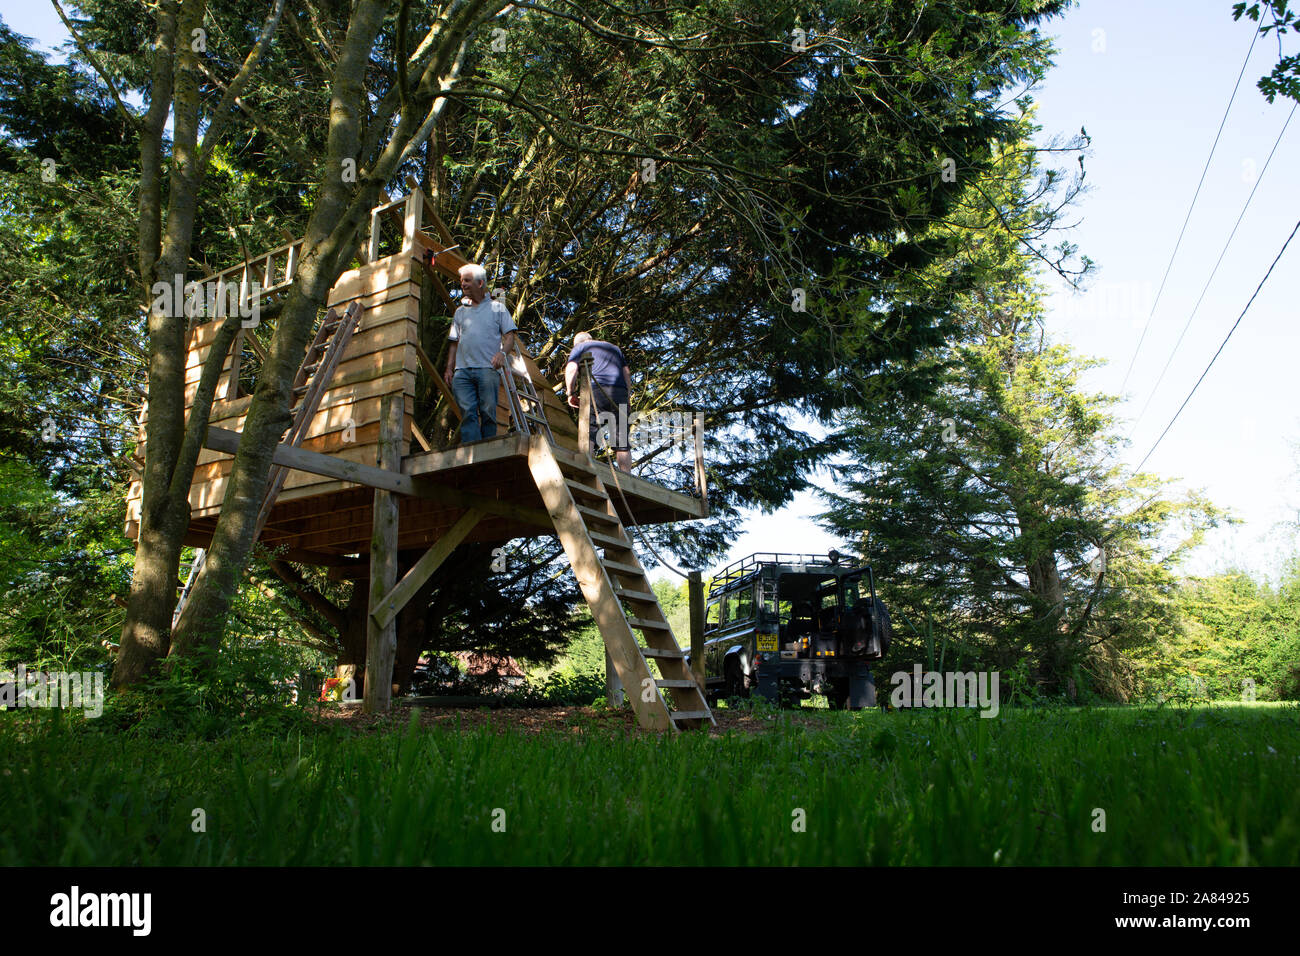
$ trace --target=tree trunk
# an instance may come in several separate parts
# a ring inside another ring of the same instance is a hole
[[[346,161],[358,162],[365,73],[374,41],[384,19],[387,3],[363,0],[355,6],[332,85],[330,125],[324,180],[307,228],[299,271],[279,319],[270,352],[249,409],[207,559],[173,635],[172,655],[189,656],[219,645],[225,621],[253,546],[258,513],[265,495],[274,449],[291,423],[292,382],[305,353],[310,332],[364,219],[375,204],[388,174],[381,162],[370,177],[358,170],[356,190],[342,175]],[[411,123],[405,113],[398,129]]]

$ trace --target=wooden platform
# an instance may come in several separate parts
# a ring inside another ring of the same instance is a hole
[[[420,453],[404,457],[401,471],[412,480],[408,493],[399,494],[399,550],[422,550],[433,546],[471,505],[486,513],[465,541],[497,544],[518,537],[553,534],[555,530],[529,469],[527,437],[513,433],[440,452]],[[328,493],[304,498],[280,499],[272,511],[261,539],[264,547],[288,549],[285,556],[301,562],[325,565],[348,565],[347,556],[363,556],[369,553],[373,514],[374,488],[362,484],[330,481]],[[610,491],[623,523],[643,525],[706,517],[707,508],[701,499],[622,472],[615,477],[610,466],[597,462],[595,468]],[[188,544],[206,546],[216,525],[217,514],[193,519]],[[556,446],[556,459],[580,461],[580,454]],[[305,480],[322,478],[305,473]]]

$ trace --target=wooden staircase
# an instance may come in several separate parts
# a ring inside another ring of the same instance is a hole
[[[643,728],[673,731],[715,724],[714,718],[676,640],[601,478],[588,458],[557,457],[547,435],[536,432],[529,437],[529,467],[627,695]],[[653,675],[649,663],[654,660],[660,676]]]

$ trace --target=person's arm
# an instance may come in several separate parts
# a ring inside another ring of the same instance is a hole
[[[504,333],[502,341],[501,351],[493,357],[492,363],[494,368],[500,368],[504,362],[508,360],[508,356],[513,352],[515,341],[515,330]]]
[[[577,395],[575,389],[575,385],[578,373],[578,363],[570,361],[565,365],[565,387],[568,403],[571,406],[576,408],[579,404]]]
[[[448,356],[444,372],[445,381],[450,384],[454,374],[459,335],[458,320],[460,309],[457,309],[453,316],[448,332],[449,344]]]

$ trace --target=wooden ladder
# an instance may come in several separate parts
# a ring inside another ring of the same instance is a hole
[[[352,301],[341,318],[332,307],[327,313],[313,340],[295,377],[293,392],[293,422],[282,444],[298,447],[307,433],[322,396],[334,374],[353,332],[357,327],[362,309],[358,301]],[[253,534],[254,542],[259,538],[277,498],[288,476],[289,469],[279,465],[273,465],[268,477],[268,482]],[[188,576],[179,596],[172,623],[176,626],[194,585],[206,561],[206,549],[197,549]]]
[[[545,412],[544,404],[536,388],[523,357],[516,334],[513,353],[508,355],[499,372],[508,400],[512,418],[517,430],[530,437],[535,433],[543,434],[553,443],[554,439]]]
[[[536,433],[529,438],[529,466],[622,684],[643,728],[674,731],[717,724],[698,684],[694,679],[602,480],[591,461],[557,456],[548,437]],[[649,661],[655,661],[661,676],[656,678],[649,669]],[[663,696],[667,690],[673,706]]]

